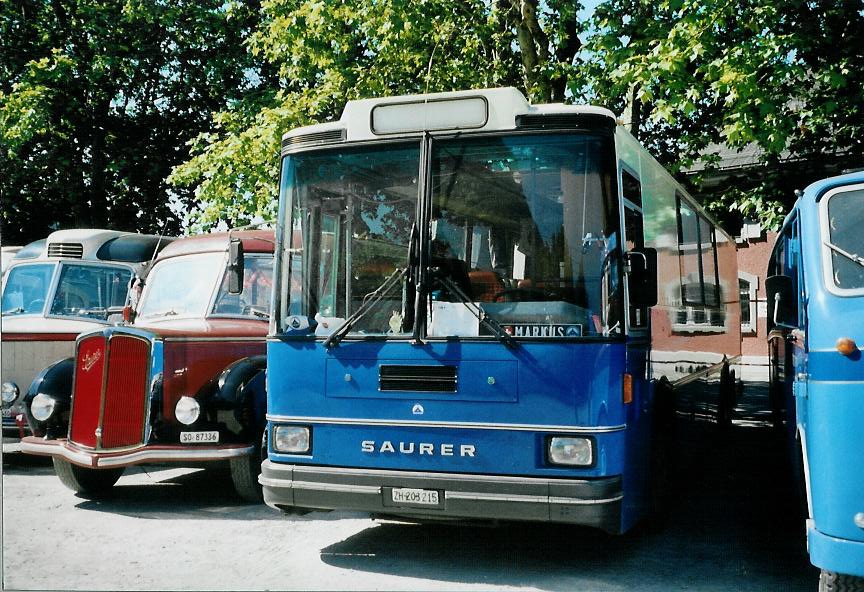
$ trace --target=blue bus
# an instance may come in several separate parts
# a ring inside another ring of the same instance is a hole
[[[860,226],[864,209],[864,173],[860,172],[821,180],[806,188],[785,220],[772,253],[766,284],[769,309],[769,346],[772,391],[779,402],[785,401],[785,420],[796,476],[806,497],[807,512],[806,531],[811,563],[822,570],[819,590],[864,590],[864,405],[864,363],[859,346],[864,340],[864,237]]]
[[[587,106],[531,105],[517,89],[504,88],[349,101],[340,120],[293,130],[283,136],[274,315],[268,340],[268,453],[260,478],[267,504],[276,508],[351,509],[412,520],[519,520],[573,523],[625,533],[663,492],[664,459],[669,447],[675,385],[714,377],[741,353],[735,243],[605,109]]]

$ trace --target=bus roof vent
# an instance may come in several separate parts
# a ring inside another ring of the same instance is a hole
[[[516,128],[523,129],[541,130],[548,129],[589,129],[594,130],[601,129],[609,131],[614,130],[616,122],[606,115],[591,113],[565,113],[563,114],[525,114],[516,116]]]
[[[379,370],[379,387],[381,391],[434,392],[456,392],[457,384],[457,375],[456,366],[450,365],[380,365]]]
[[[79,243],[48,243],[48,257],[81,259],[83,256],[83,245]]]
[[[304,145],[317,145],[344,142],[346,135],[346,129],[333,129],[329,130],[291,136],[284,138],[282,144],[282,148]]]

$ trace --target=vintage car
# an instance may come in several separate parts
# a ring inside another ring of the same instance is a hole
[[[2,371],[2,422],[4,439],[16,441],[29,432],[23,413],[23,399],[29,386],[40,371],[48,365],[73,355],[76,337],[82,332],[107,326],[109,314],[120,312],[126,304],[130,287],[136,277],[143,276],[156,253],[174,239],[162,237],[99,229],[77,229],[58,231],[17,251],[4,268],[2,302]]]
[[[228,461],[236,490],[244,500],[260,500],[259,474],[266,401],[264,382],[266,336],[269,324],[274,244],[272,231],[234,231],[191,237],[175,241],[161,252],[145,282],[133,316],[131,324],[118,325],[80,335],[75,345],[75,357],[46,368],[32,384],[26,398],[27,419],[35,435],[22,440],[22,452],[52,456],[55,470],[63,484],[86,497],[107,494],[128,466],[152,462],[194,465]]]

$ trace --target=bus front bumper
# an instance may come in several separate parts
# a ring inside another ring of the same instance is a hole
[[[521,520],[568,523],[594,527],[616,534],[621,532],[622,481],[620,477],[588,479],[552,479],[544,478],[360,469],[284,464],[265,460],[259,479],[267,505],[284,511],[293,508],[358,510],[380,515],[397,516],[421,520]],[[424,498],[425,504],[394,500],[411,496]]]
[[[833,537],[821,532],[815,528],[812,520],[807,520],[807,540],[811,563],[815,566],[833,572],[860,577],[864,577],[864,541],[844,539]]]

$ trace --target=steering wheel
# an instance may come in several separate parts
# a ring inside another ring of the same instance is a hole
[[[35,312],[40,312],[44,306],[46,300],[39,298],[41,299],[36,299],[30,302],[26,308],[26,312],[30,313]]]

